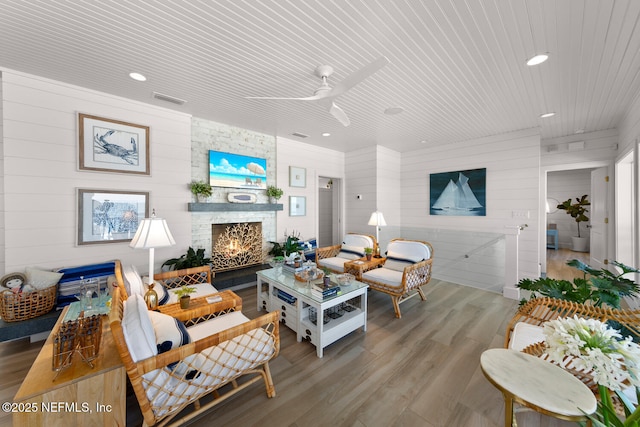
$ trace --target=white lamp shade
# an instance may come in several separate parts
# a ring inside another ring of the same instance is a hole
[[[387,226],[386,222],[382,213],[378,211],[376,211],[372,213],[368,223],[368,225],[379,226]]]
[[[153,218],[146,218],[141,221],[135,234],[129,246],[135,249],[145,249],[165,247],[175,245],[175,241],[164,219],[152,217]]]

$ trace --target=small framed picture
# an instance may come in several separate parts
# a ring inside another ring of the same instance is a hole
[[[302,196],[289,196],[289,207],[290,213],[289,211],[290,216],[306,216],[306,197]]]
[[[85,170],[150,175],[149,138],[149,127],[116,120],[112,120],[84,114],[79,114],[79,170]]]
[[[149,192],[140,192],[109,190],[79,189],[77,195],[78,203],[78,227],[77,244],[81,245],[126,242],[131,240],[137,230],[140,221],[149,215]]]
[[[290,181],[289,183],[290,187],[302,187],[302,188],[306,187],[306,169],[298,167],[290,166],[289,169]]]

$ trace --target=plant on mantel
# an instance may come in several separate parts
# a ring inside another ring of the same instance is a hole
[[[194,180],[189,185],[190,191],[196,196],[196,200],[199,204],[212,195],[212,188],[210,184],[206,182]]]
[[[275,186],[268,186],[266,190],[266,195],[270,198],[272,203],[277,202],[282,196],[284,194],[283,190]]]

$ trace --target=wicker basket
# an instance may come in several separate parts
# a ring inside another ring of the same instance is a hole
[[[53,309],[56,300],[57,286],[51,286],[45,289],[26,293],[13,293],[12,291],[6,290],[0,293],[0,317],[6,322],[16,322],[34,318],[47,313]]]

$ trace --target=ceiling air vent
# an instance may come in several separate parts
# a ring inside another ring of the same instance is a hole
[[[175,104],[182,105],[186,103],[188,101],[174,97],[164,94],[156,92],[153,92],[153,97],[160,100],[173,103]]]
[[[308,135],[297,132],[293,132],[295,133],[292,133],[292,135],[300,138],[307,138],[308,136]]]

